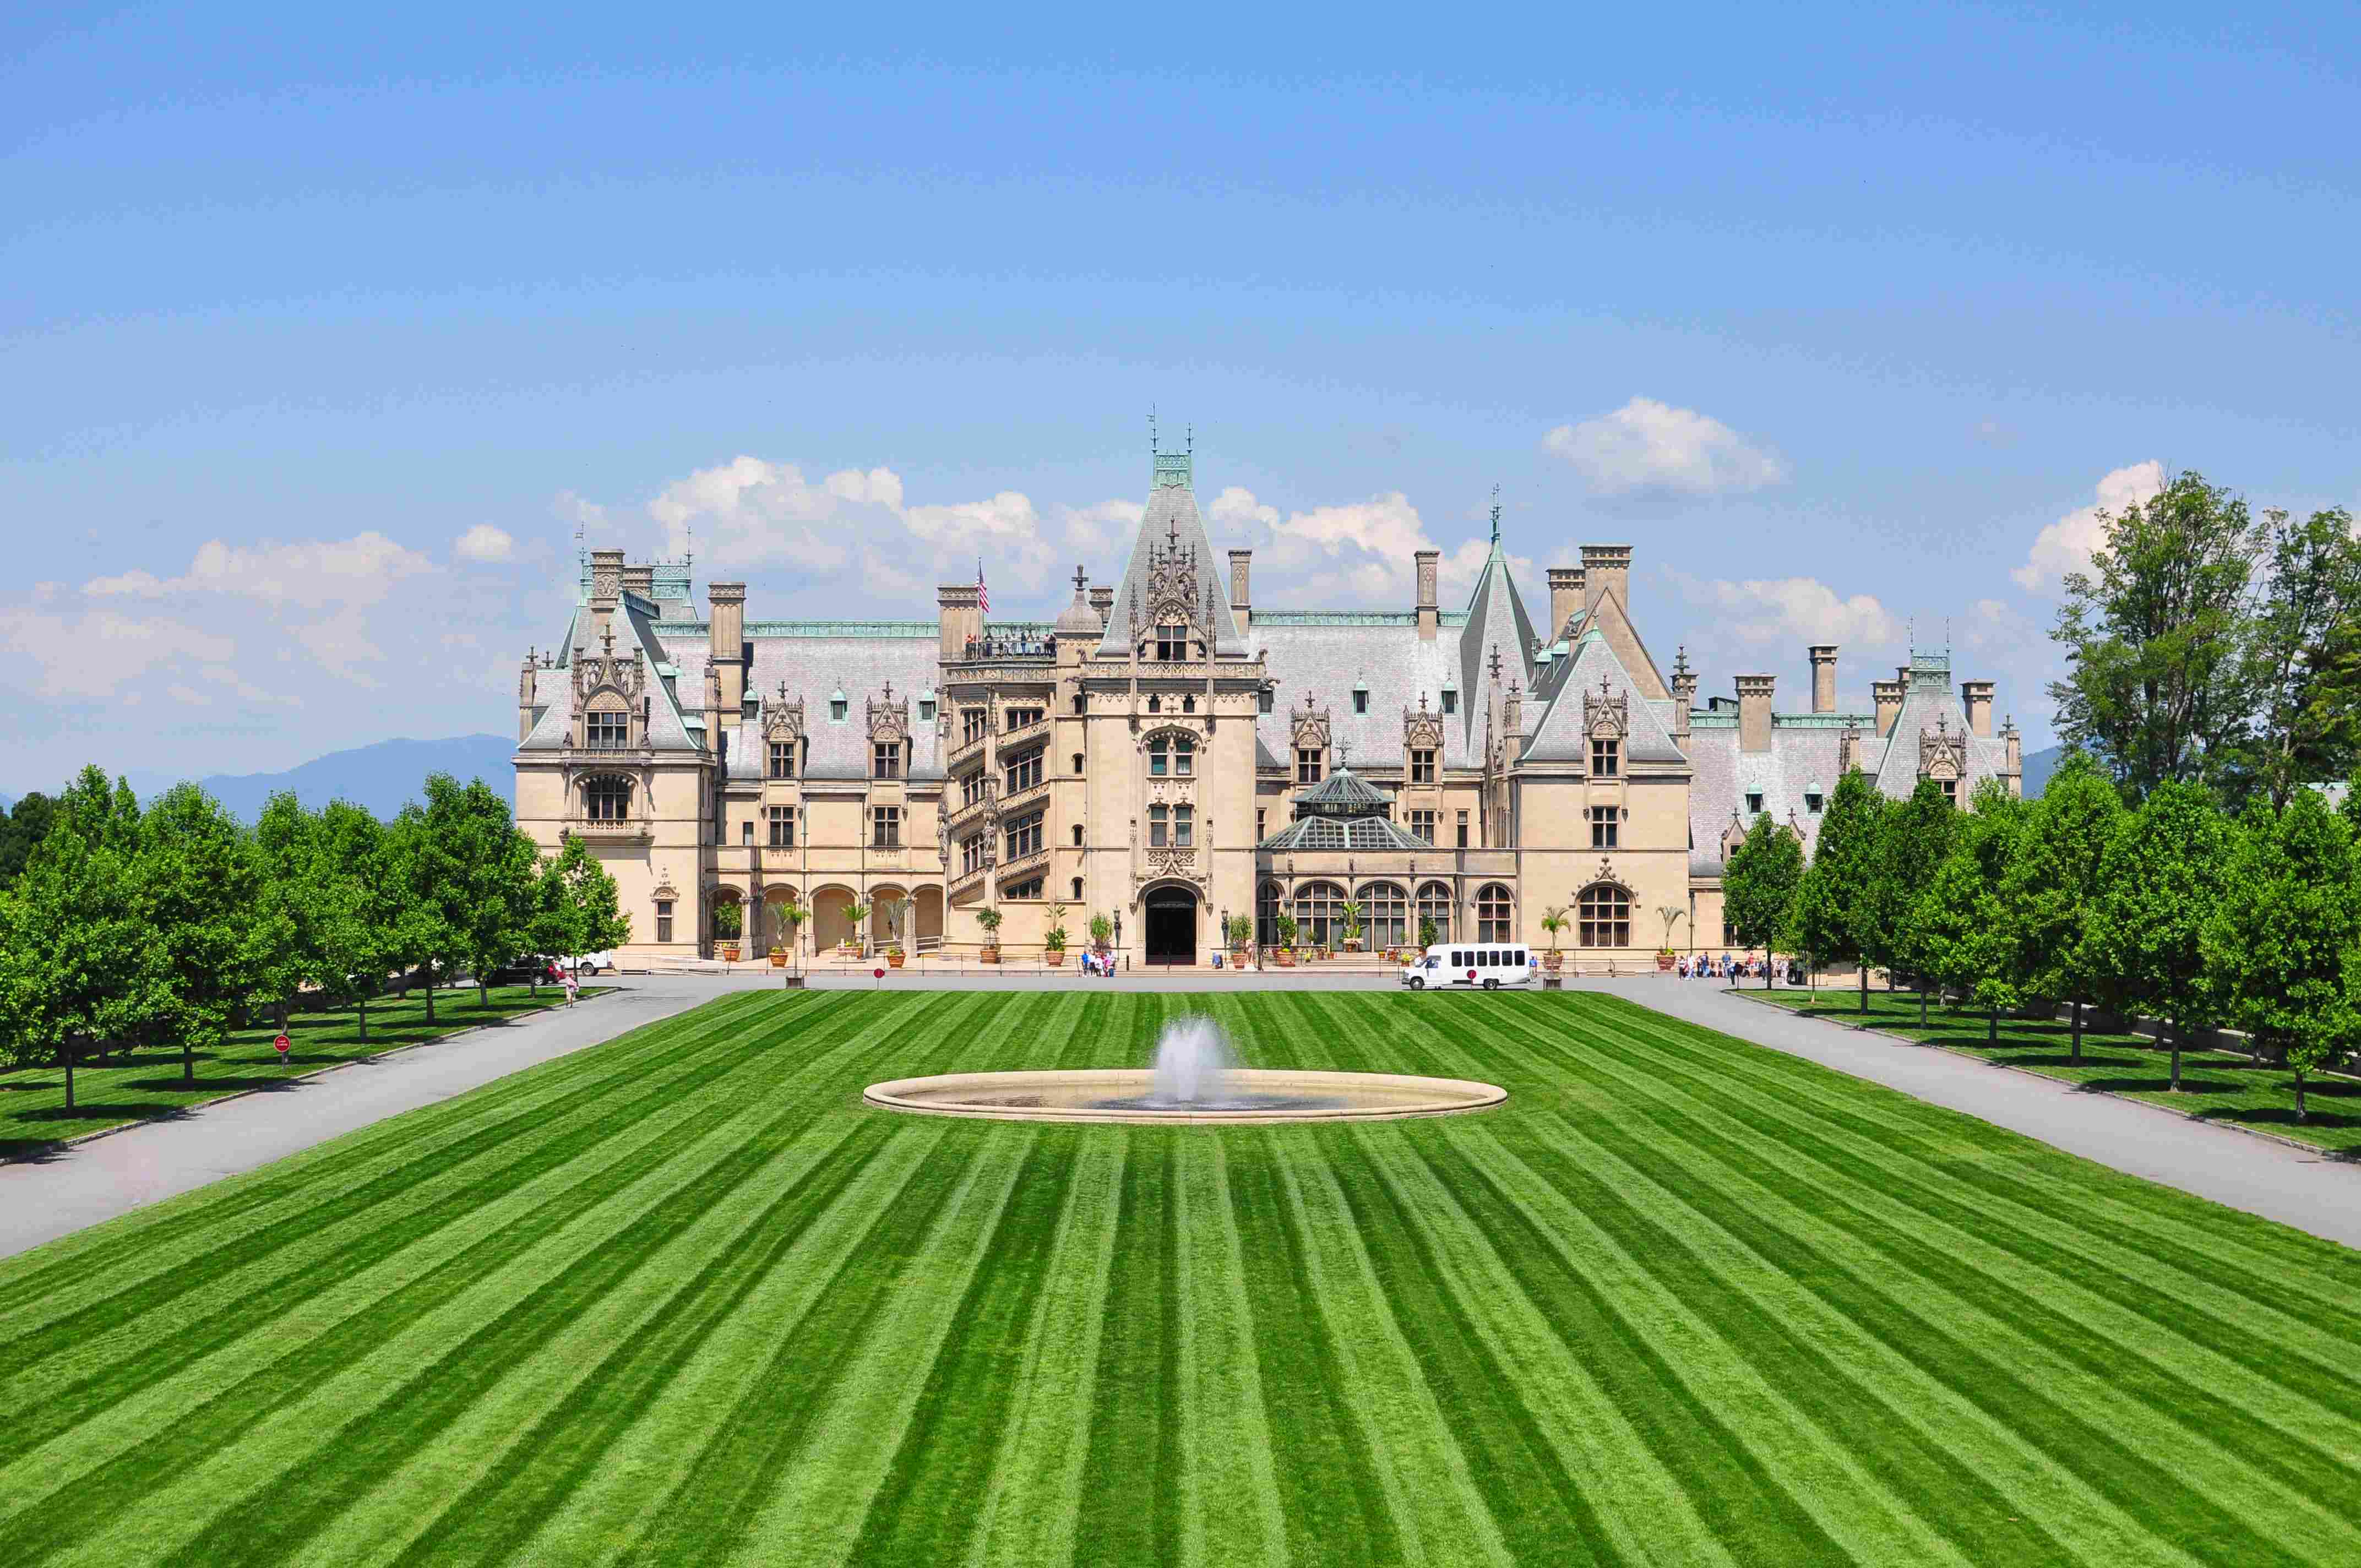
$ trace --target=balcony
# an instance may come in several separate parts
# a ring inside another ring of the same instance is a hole
[[[997,787],[987,779],[983,789],[972,802],[948,809],[943,817],[941,831],[946,840],[954,840],[980,823],[992,807]]]
[[[946,883],[946,897],[954,900],[980,886],[994,868],[987,861],[970,871],[950,876]]]
[[[1015,859],[1004,861],[994,869],[996,881],[1003,883],[1038,872],[1045,872],[1049,860],[1049,849],[1045,843],[1044,847]]]
[[[990,736],[988,729],[972,739],[955,742],[946,753],[945,771],[955,775],[970,764],[979,762]]]
[[[1049,718],[1045,710],[1043,717],[1028,723],[1004,729],[999,738],[1001,750],[1015,750],[1036,739],[1046,740],[1049,732]]]
[[[1039,781],[1022,789],[999,796],[1000,814],[1005,817],[1013,817],[1027,808],[1039,805],[1047,800],[1050,782],[1046,776]]]
[[[563,830],[569,835],[595,842],[645,842],[653,838],[653,821],[643,817],[609,818],[591,818],[585,817],[573,817],[565,821]]]

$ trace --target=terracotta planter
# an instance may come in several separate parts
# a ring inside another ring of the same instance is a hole
[[[1065,960],[1065,949],[1045,949],[1045,962],[1051,967],[1061,967]]]
[[[1561,971],[1563,964],[1562,955],[1554,950],[1543,954],[1543,967],[1546,971],[1554,973]]]
[[[1292,950],[1280,950],[1276,957],[1277,966],[1283,968],[1296,967],[1296,958]]]
[[[999,949],[995,944],[983,947],[979,951],[979,961],[983,963],[997,964],[1000,960]]]
[[[1343,944],[1343,950],[1346,953],[1358,953],[1361,949],[1361,944],[1358,938],[1346,938]]]
[[[736,943],[721,944],[720,950],[723,961],[733,963],[740,961],[741,949]]]
[[[1229,959],[1230,967],[1234,969],[1244,969],[1246,964],[1246,951],[1242,948],[1234,948],[1230,950]]]
[[[771,966],[775,969],[782,969],[785,967],[789,955],[784,951],[774,951],[768,955]]]
[[[1656,957],[1656,968],[1661,972],[1669,972],[1674,970],[1675,963],[1675,955],[1669,953],[1658,953]]]
[[[895,970],[901,969],[905,966],[906,955],[898,952],[886,954],[886,961],[889,967]]]

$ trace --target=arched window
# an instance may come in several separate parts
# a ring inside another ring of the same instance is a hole
[[[1151,695],[1148,701],[1148,711],[1152,713],[1161,713],[1161,707],[1160,696]]]
[[[1082,774],[1084,762],[1083,753],[1077,752],[1072,754],[1072,773],[1076,775]]]
[[[1451,941],[1453,927],[1453,896],[1448,884],[1431,881],[1419,888],[1417,898],[1416,916],[1421,934],[1427,923],[1432,922],[1434,929],[1433,940],[1438,943]]]
[[[1409,901],[1405,890],[1398,884],[1381,882],[1369,884],[1361,893],[1358,900],[1363,906],[1362,922],[1372,946],[1379,948],[1400,947],[1411,940],[1409,927]]]
[[[1194,738],[1187,734],[1166,732],[1151,736],[1147,744],[1148,773],[1151,777],[1177,776],[1189,777],[1193,775]],[[1076,761],[1078,773],[1082,760],[1078,754]]]
[[[1576,946],[1583,948],[1628,948],[1631,944],[1631,894],[1615,883],[1599,883],[1584,889],[1577,899]]]
[[[588,780],[585,786],[586,809],[588,819],[594,821],[622,821],[630,818],[632,786],[629,780],[614,775],[597,775]]]
[[[1084,883],[1082,877],[1071,878],[1071,897],[1077,904],[1082,900]]]
[[[1257,944],[1264,947],[1274,947],[1278,941],[1276,921],[1281,906],[1281,890],[1277,883],[1264,882],[1258,891],[1257,911]]]
[[[1182,712],[1193,714],[1196,710],[1193,694],[1184,695],[1182,707]]]
[[[1477,941],[1483,943],[1502,943],[1514,941],[1511,897],[1504,885],[1496,883],[1487,884],[1479,890],[1477,901]]]
[[[1343,926],[1342,906],[1345,899],[1344,889],[1332,883],[1315,882],[1305,884],[1297,891],[1294,901],[1294,916],[1298,923],[1298,941],[1312,944],[1334,944],[1341,940]]]
[[[1082,846],[1084,829],[1082,824],[1074,824],[1071,829],[1073,845],[1078,848]]]

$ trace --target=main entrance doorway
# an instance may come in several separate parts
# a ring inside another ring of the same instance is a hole
[[[1145,902],[1145,961],[1151,965],[1192,965],[1196,962],[1198,902],[1193,893],[1182,887],[1163,887],[1148,893]]]

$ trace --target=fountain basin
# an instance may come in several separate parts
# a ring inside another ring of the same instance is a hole
[[[1484,1111],[1506,1102],[1506,1090],[1477,1081],[1390,1074],[1233,1068],[1225,1075],[1218,1102],[1153,1104],[1157,1074],[1148,1069],[1033,1070],[939,1075],[876,1083],[864,1090],[864,1102],[880,1108],[915,1113],[1023,1121],[1137,1124],[1226,1125],[1398,1119]]]

